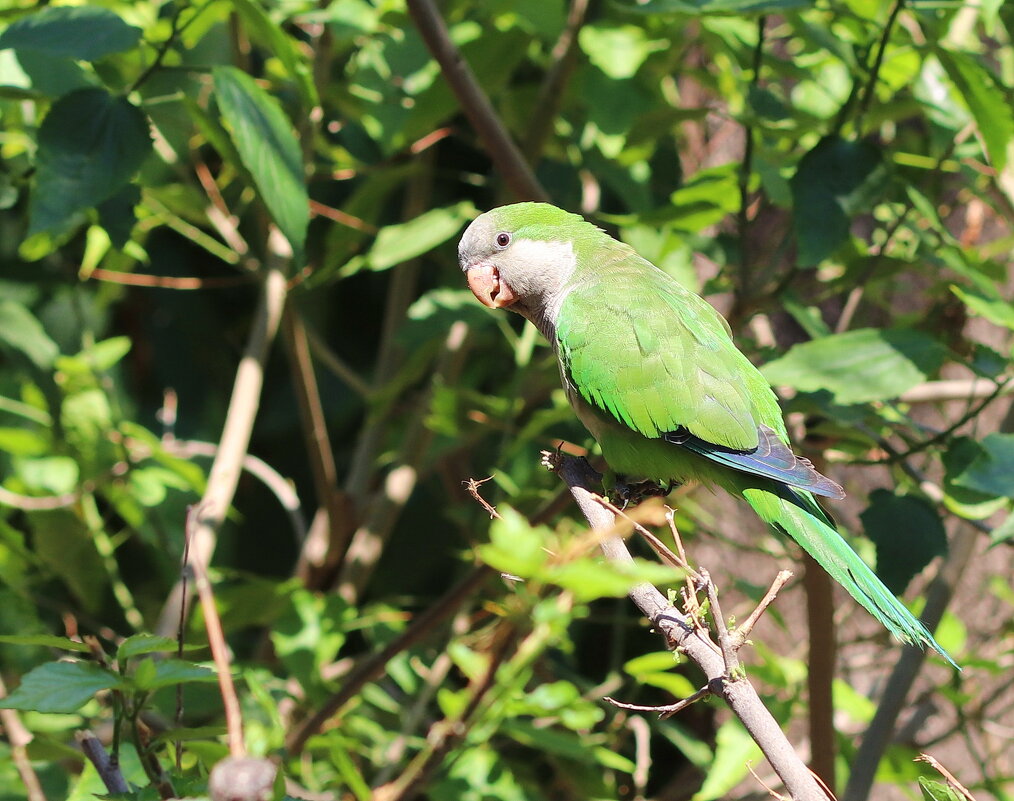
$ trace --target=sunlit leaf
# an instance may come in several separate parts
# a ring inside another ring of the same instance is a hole
[[[37,367],[43,370],[51,368],[59,352],[59,347],[50,337],[36,317],[24,305],[8,299],[0,299],[0,347],[8,348],[19,352],[25,356]]]
[[[852,404],[896,398],[906,390],[924,381],[938,369],[944,359],[944,348],[934,339],[923,332],[906,329],[857,329],[796,345],[787,354],[765,365],[761,371],[774,386],[790,386],[802,391],[813,392],[820,390],[830,391],[839,404]]]
[[[304,179],[301,151],[291,124],[276,100],[258,85],[251,77],[234,67],[218,66],[213,71],[215,93],[218,104],[243,164],[253,178],[260,196],[280,229],[298,255],[303,251],[309,219],[309,203]]]

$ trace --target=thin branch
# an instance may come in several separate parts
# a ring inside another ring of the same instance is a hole
[[[738,626],[732,634],[734,646],[739,648],[746,644],[753,629],[759,619],[767,608],[774,600],[780,591],[793,575],[790,570],[782,570],[777,575],[766,593],[756,607],[744,621]]]
[[[982,378],[929,381],[907,390],[897,399],[901,402],[912,404],[964,400],[989,397],[998,392],[1000,397],[1014,393],[1014,384],[1007,380],[1000,382]]]
[[[42,511],[63,508],[70,506],[77,502],[80,497],[80,492],[67,493],[54,496],[28,496],[13,492],[0,485],[0,505],[6,506],[24,511]]]
[[[538,161],[550,133],[567,83],[576,65],[578,35],[587,15],[589,0],[572,0],[566,24],[551,52],[552,62],[541,84],[533,109],[533,114],[527,122],[527,135],[524,142],[524,153],[529,163],[534,164]]]
[[[210,647],[217,671],[224,708],[230,754],[235,760],[246,755],[243,738],[242,716],[232,677],[229,654],[205,563],[192,559],[189,564],[194,574],[194,581],[204,617],[204,621]],[[191,507],[187,514],[187,526],[188,538],[192,543],[200,524],[199,507]]]
[[[249,284],[256,278],[251,275],[212,277],[207,278],[166,276],[115,271],[96,267],[89,271],[85,278],[131,286],[150,288],[159,288],[177,290],[193,290],[227,288]]]
[[[701,568],[701,576],[709,601],[717,635],[725,667],[725,677],[736,678],[742,671],[738,658],[737,648],[730,634],[727,623],[720,606],[717,589],[707,569]]]
[[[678,610],[651,584],[643,583],[631,589],[629,596],[656,629],[663,633],[670,648],[681,650],[705,672],[710,691],[723,698],[761,749],[795,801],[827,801],[828,796],[796,753],[778,724],[763,704],[749,681],[727,677],[724,660],[710,649],[696,632],[691,621]],[[613,515],[596,501],[593,488],[599,485],[601,478],[582,460],[562,455],[558,459],[558,473],[570,488],[576,503],[593,529],[609,529],[613,524]],[[621,539],[614,537],[604,541],[602,547],[608,560],[629,564],[633,560]]]
[[[484,499],[479,492],[479,488],[493,478],[491,477],[481,480],[469,479],[464,483],[468,492],[486,511],[489,515],[491,519],[501,519],[500,515],[495,508]]]
[[[46,801],[46,797],[27,752],[27,747],[34,737],[23,724],[17,710],[8,708],[0,709],[0,727],[5,734],[10,745],[10,755],[25,788],[27,801]],[[0,679],[0,698],[6,698],[8,693],[1,676]]]
[[[343,226],[369,234],[375,235],[379,232],[379,228],[353,215],[311,199],[310,204],[311,215],[324,217]]]
[[[280,232],[272,228],[268,238],[276,254],[266,272],[261,299],[243,356],[238,367],[218,452],[211,468],[205,493],[199,505],[201,512],[191,545],[193,561],[203,566],[209,564],[216,545],[218,531],[233,500],[259,406],[266,360],[278,329],[286,297],[285,259],[280,255],[289,248]],[[180,604],[184,603],[183,586],[178,581],[164,606],[156,627],[156,634],[170,637],[176,630]]]
[[[873,100],[881,68],[889,39],[898,16],[904,6],[904,0],[895,0],[879,42],[877,53],[864,91],[859,103],[855,124],[856,130],[861,131],[862,120]]]
[[[111,759],[102,744],[93,732],[86,730],[75,731],[75,739],[84,754],[92,764],[110,794],[128,793],[130,789],[120,770],[118,763]]]
[[[483,143],[498,172],[517,199],[547,201],[549,196],[537,179],[518,147],[512,139],[468,65],[452,41],[444,21],[432,0],[407,0],[407,8],[428,49],[440,66],[445,80],[456,96],[462,110],[469,119]]]
[[[696,702],[712,695],[711,687],[706,685],[687,697],[674,704],[666,705],[641,705],[625,703],[604,695],[603,700],[618,708],[630,711],[658,713],[659,719],[666,719],[673,716],[685,708]]]
[[[934,757],[925,753],[921,753],[914,761],[924,762],[938,771],[952,787],[960,793],[968,801],[977,801],[970,792],[958,781],[956,777]]]
[[[325,723],[350,700],[356,696],[363,686],[383,675],[388,663],[393,657],[418,643],[470,598],[493,573],[492,569],[484,565],[479,565],[443,596],[427,609],[416,617],[408,627],[382,650],[359,664],[352,673],[344,678],[341,689],[324,702],[311,717],[304,721],[291,732],[286,740],[285,747],[290,757],[298,756],[302,751],[309,737],[321,730]]]

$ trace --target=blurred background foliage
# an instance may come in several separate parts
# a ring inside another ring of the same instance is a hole
[[[778,720],[843,798],[910,798],[921,792],[913,757],[930,750],[979,800],[1014,796],[1010,262],[1014,200],[1014,8],[997,0],[107,0],[85,5],[8,3],[0,13],[0,670],[19,712],[2,720],[9,741],[0,744],[0,796],[26,794],[19,770],[27,758],[48,798],[86,798],[104,788],[73,745],[75,730],[120,742],[116,720],[146,721],[133,727],[164,738],[120,745],[124,774],[140,788],[133,797],[158,797],[150,763],[132,749],[156,753],[181,793],[203,794],[208,769],[223,755],[220,696],[192,662],[151,659],[172,644],[188,506],[203,501],[226,519],[199,535],[198,559],[214,556],[211,575],[233,654],[248,747],[254,755],[281,755],[287,794],[314,799],[762,798],[773,779],[746,733],[718,703],[698,704],[665,722],[604,706],[605,694],[636,703],[666,703],[695,691],[699,674],[661,649],[622,595],[627,585],[574,547],[582,525],[538,452],[564,442],[576,453],[593,445],[566,405],[552,354],[530,326],[480,308],[463,287],[454,248],[461,229],[480,210],[535,194],[586,215],[699,293],[728,316],[741,346],[779,388],[799,446],[850,492],[832,511],[887,583],[920,605],[923,596],[939,640],[965,669],[960,675],[933,656],[884,689],[901,650],[852,602],[813,612],[820,578],[791,584],[755,632],[747,670]],[[707,566],[724,592],[726,612],[744,617],[779,568],[799,558],[793,546],[742,516],[732,501],[682,487],[671,501],[694,562]],[[455,96],[416,23],[435,11],[493,105],[487,123],[506,131],[535,171],[530,180],[470,122],[486,112]],[[343,699],[327,724],[303,723],[392,641],[380,672]],[[492,525],[462,483],[493,476],[481,493],[501,510],[518,509]],[[892,736],[858,753],[879,705]],[[474,567],[481,560],[530,580],[509,586]],[[437,611],[415,642],[397,641],[427,610]],[[11,724],[19,721],[33,738],[18,755]],[[186,639],[201,648],[203,617],[192,615]],[[948,788],[923,778],[921,793],[947,799]],[[178,718],[173,681],[189,682]],[[542,548],[575,557],[562,568]],[[834,700],[818,715],[815,693]]]

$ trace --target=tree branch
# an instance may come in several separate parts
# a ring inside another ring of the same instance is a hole
[[[827,801],[828,796],[798,755],[749,682],[745,678],[727,676],[725,662],[696,632],[691,621],[670,603],[653,585],[645,583],[630,589],[629,597],[642,612],[665,637],[668,648],[681,650],[704,671],[711,692],[723,698],[760,748],[795,801]],[[610,529],[614,524],[614,516],[596,500],[595,487],[600,486],[601,478],[582,460],[561,454],[558,461],[558,473],[570,488],[575,501],[588,522],[595,529]],[[622,539],[611,536],[602,542],[602,549],[609,560],[628,564],[632,558]]]
[[[445,80],[456,96],[462,110],[469,119],[486,148],[491,159],[510,190],[520,200],[548,201],[549,197],[503,124],[470,68],[452,41],[444,21],[432,0],[407,0],[407,8],[428,49],[440,66]]]

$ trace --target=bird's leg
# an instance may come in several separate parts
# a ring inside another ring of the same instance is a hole
[[[673,489],[675,484],[671,481],[664,485],[655,480],[648,479],[634,480],[608,470],[603,479],[607,499],[616,506],[624,510],[629,506],[634,506],[651,497],[666,497]]]

